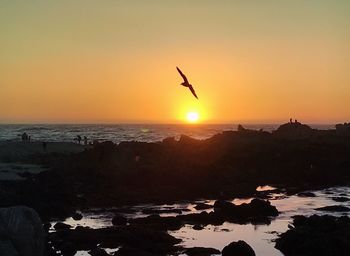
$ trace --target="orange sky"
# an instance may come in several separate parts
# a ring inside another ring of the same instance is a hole
[[[183,122],[188,111],[198,111],[202,122],[215,123],[239,122],[264,123],[287,121],[292,117],[310,123],[321,123],[350,121],[350,5],[349,1],[218,1],[87,1],[36,1],[32,3],[11,0],[0,3],[0,123],[87,123],[148,122],[166,123]],[[193,85],[199,97],[199,102],[181,84],[181,78],[176,71],[175,66],[180,67]]]

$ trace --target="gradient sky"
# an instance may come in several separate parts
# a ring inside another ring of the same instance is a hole
[[[166,1],[70,0],[34,1],[0,0],[0,123],[53,123],[159,122],[164,123],[181,122],[188,111],[198,111],[203,122],[245,122],[266,123],[288,121],[290,117],[309,123],[350,122],[350,1],[331,0],[249,1]],[[181,84],[181,79],[175,68],[178,64],[195,88],[199,97],[199,102]]]

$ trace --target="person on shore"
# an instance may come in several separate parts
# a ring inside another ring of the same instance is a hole
[[[25,132],[21,135],[22,141],[27,141],[29,137],[28,138],[28,134]]]
[[[78,144],[81,144],[81,141],[82,139],[80,135],[77,135],[77,138]]]
[[[87,145],[88,144],[88,140],[86,136],[84,136],[84,145]]]

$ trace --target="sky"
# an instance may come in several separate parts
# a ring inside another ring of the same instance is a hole
[[[36,0],[30,1],[0,0],[0,123],[185,123],[188,112],[197,112],[202,123],[278,123],[294,118],[307,123],[330,123],[350,121],[350,1],[332,0],[265,0],[236,1],[176,0],[123,1],[119,0]],[[196,90],[199,100],[195,99],[187,88],[180,86],[182,80],[176,70],[176,65],[184,72]]]

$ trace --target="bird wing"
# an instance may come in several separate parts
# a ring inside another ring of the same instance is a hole
[[[194,96],[198,99],[197,95],[196,95],[195,91],[192,86],[191,84],[189,87],[189,88]]]
[[[188,83],[188,81],[186,77],[178,67],[176,67],[176,68],[184,80],[185,83]]]

